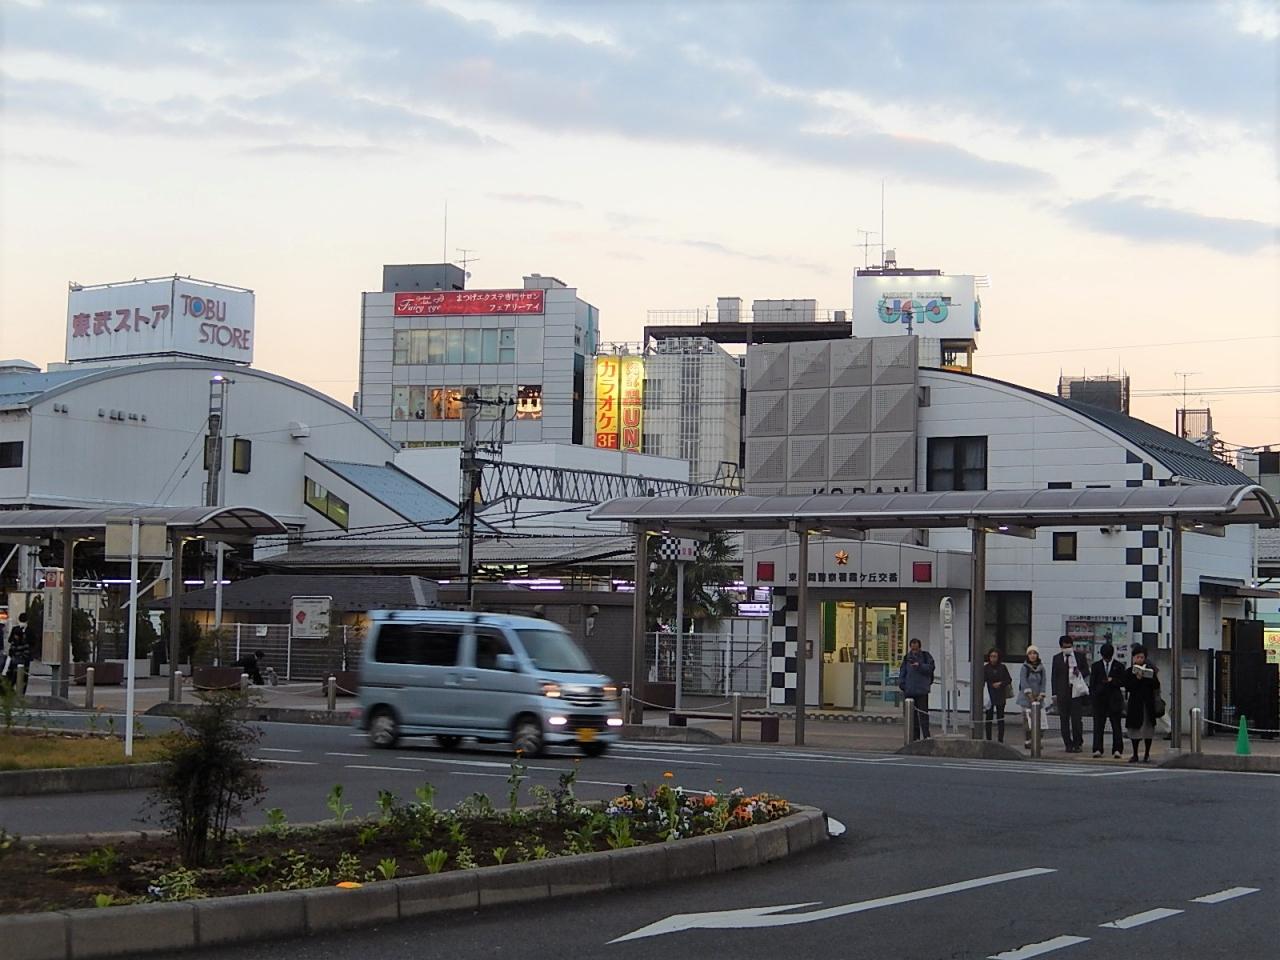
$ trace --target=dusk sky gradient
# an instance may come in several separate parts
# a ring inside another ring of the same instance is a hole
[[[297,379],[349,402],[356,384],[361,291],[379,289],[381,264],[440,260],[443,206],[449,203],[448,257],[473,248],[472,286],[518,286],[525,273],[555,274],[600,308],[604,340],[638,340],[648,311],[713,306],[716,297],[817,298],[822,309],[849,308],[852,272],[864,262],[858,229],[879,230],[881,180],[886,181],[886,237],[900,264],[990,275],[975,371],[1052,392],[1059,373],[1130,372],[1135,390],[1175,389],[1189,370],[1191,390],[1280,384],[1280,190],[1277,186],[1278,5],[1270,2],[954,3],[505,2],[498,0],[147,3],[0,2],[0,355],[45,364],[63,359],[67,286],[177,273],[253,288],[257,296],[256,366]],[[1222,437],[1233,444],[1280,443],[1280,392],[1207,398]],[[1172,429],[1174,397],[1137,398],[1134,414]]]

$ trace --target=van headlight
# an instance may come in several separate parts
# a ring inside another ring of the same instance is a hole
[[[562,694],[560,685],[552,682],[544,682],[542,685],[542,692],[544,696],[551,698],[560,698]]]
[[[618,699],[618,688],[614,685],[605,685],[602,689],[604,699],[610,701]]]

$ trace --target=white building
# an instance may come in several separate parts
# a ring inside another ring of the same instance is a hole
[[[520,442],[583,443],[586,396],[586,358],[594,355],[599,323],[598,310],[560,280],[535,274],[525,277],[519,290],[465,290],[465,273],[451,264],[391,265],[384,267],[382,290],[362,294],[359,411],[401,447],[456,445],[463,441],[463,398],[472,387],[486,404],[480,413],[485,434],[497,434],[498,421],[505,415],[505,439]],[[501,399],[511,402],[506,409],[495,404]]]
[[[1185,441],[1132,417],[972,374],[915,367],[894,338],[777,347],[751,348],[748,354],[748,431],[746,469],[748,492],[777,493],[1109,487],[1194,483],[1245,484],[1249,478]],[[851,705],[891,687],[908,637],[919,637],[940,655],[939,601],[946,595],[954,601],[959,678],[968,678],[968,537],[966,532],[934,530],[905,543],[819,540],[810,549],[808,704]],[[1033,541],[995,536],[988,539],[986,646],[998,646],[1015,663],[1031,641],[1051,653],[1064,633],[1091,653],[1109,636],[1123,653],[1134,641],[1155,647],[1167,642],[1174,614],[1160,590],[1168,574],[1168,533],[1156,527],[1041,530]],[[1184,638],[1188,650],[1222,650],[1235,621],[1243,618],[1253,561],[1253,528],[1233,527],[1224,538],[1185,536],[1182,586]],[[775,587],[771,699],[778,704],[795,702],[795,546],[753,539],[745,573],[749,585]],[[1195,676],[1185,675],[1186,708],[1204,702],[1209,659],[1187,655],[1196,663]],[[942,685],[935,685],[935,707],[942,707]],[[967,686],[962,686],[959,703],[968,704]],[[855,664],[866,682],[858,690]]]
[[[740,360],[712,341],[703,337],[668,338],[655,342],[644,358],[643,426],[641,448],[646,455],[685,460],[691,465],[691,480],[706,483],[737,478],[741,453],[742,370]]]

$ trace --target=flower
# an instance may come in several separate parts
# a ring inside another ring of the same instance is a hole
[[[674,778],[674,774],[670,771],[663,772],[663,779],[670,779]]]

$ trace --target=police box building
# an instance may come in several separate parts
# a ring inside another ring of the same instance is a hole
[[[868,277],[875,290],[855,286],[855,339],[752,345],[746,359],[746,493],[785,494],[1132,487],[1178,484],[1249,484],[1248,477],[1189,442],[1125,414],[968,373],[976,338],[977,305],[951,298],[959,286],[934,275]],[[773,623],[770,656],[770,703],[795,704],[797,656],[806,657],[806,705],[857,708],[896,701],[896,672],[910,638],[919,637],[941,664],[949,657],[959,678],[949,691],[934,683],[931,707],[941,710],[952,696],[963,710],[969,705],[969,534],[964,529],[872,532],[866,540],[840,540],[837,532],[809,543],[807,637],[797,637],[796,539],[782,534],[747,533],[743,574],[749,586],[773,588]],[[1186,664],[1183,668],[1184,706],[1205,705],[1210,651],[1228,648],[1251,591],[1253,528],[1231,526],[1223,538],[1191,536],[1184,539],[1182,609],[1172,611],[1160,585],[1168,580],[1169,532],[1155,525],[1041,530],[1031,539],[991,536],[987,547],[985,648],[995,647],[1016,663],[1031,642],[1051,656],[1064,633],[1091,656],[1108,640],[1126,658],[1131,645],[1166,646],[1174,615],[1182,618]],[[944,650],[943,609],[949,609],[952,641]],[[921,367],[921,348],[928,349],[932,365]]]

